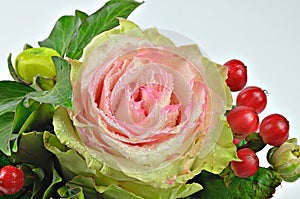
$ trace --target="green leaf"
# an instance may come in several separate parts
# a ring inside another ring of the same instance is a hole
[[[23,47],[23,50],[26,50],[32,48],[34,47],[32,46],[31,45],[26,43]]]
[[[53,118],[54,109],[52,105],[50,104],[40,104],[26,119],[23,124],[20,130],[18,131],[22,132],[39,131],[51,130],[53,129],[52,124],[52,116]]]
[[[67,57],[74,59],[78,59],[82,56],[83,50],[85,47],[94,37],[102,32],[106,31],[115,27],[118,25],[118,17],[127,18],[132,11],[136,8],[142,3],[131,0],[111,0],[105,4],[105,5],[93,14],[86,18],[80,26],[77,33],[71,42],[69,47],[67,51]]]
[[[65,145],[61,144],[57,137],[55,135],[46,132],[44,135],[44,144],[47,150],[48,150],[54,154],[60,163],[61,165],[61,170],[64,175],[64,179],[66,180],[70,180],[76,176],[77,175],[89,175],[87,176],[95,175],[95,171],[89,169],[84,158],[79,154],[75,151],[67,148]]]
[[[34,111],[39,107],[39,103],[32,100],[29,103],[29,107],[24,107],[23,102],[22,100],[18,105],[17,105],[15,113],[13,125],[12,130],[13,133],[18,133],[24,124],[27,119],[33,111]]]
[[[11,60],[12,54],[10,53],[7,60],[8,66],[8,67],[10,74],[14,80],[18,82],[22,82],[22,81],[17,74],[14,68]]]
[[[82,22],[83,21],[88,17],[88,16],[89,15],[83,12],[84,11],[76,10],[75,12],[75,16],[78,16]]]
[[[26,185],[28,189],[28,192],[31,192],[31,199],[40,198],[47,199],[51,196],[55,195],[56,185],[62,181],[62,179],[59,175],[54,166],[54,156],[49,151],[45,149],[43,139],[44,134],[50,132],[31,132],[29,133],[21,133],[18,141],[19,145],[19,149],[15,156],[15,162],[20,163],[28,169],[23,169],[27,177],[26,179],[30,181]]]
[[[34,167],[33,169],[32,167],[32,171],[35,177],[35,179],[33,183],[31,199],[38,199],[42,198],[43,193],[46,188],[46,184],[44,184],[45,180],[45,171],[43,169]]]
[[[255,175],[248,178],[240,178],[234,175],[232,170],[228,168],[223,175],[223,177],[204,171],[200,175],[195,178],[195,180],[203,185],[204,189],[188,198],[195,198],[199,199],[204,198],[220,198],[224,199],[241,198],[245,199],[260,198],[270,198],[274,192],[276,187],[280,185],[281,179],[278,173],[270,169],[260,167],[258,171]]]
[[[80,187],[75,187],[71,188],[67,186],[63,186],[65,187],[61,187],[58,191],[61,197],[69,199],[85,199],[83,191],[84,190]]]
[[[50,104],[41,104],[35,101],[31,100],[29,102],[29,107],[25,107],[24,105],[24,101],[21,101],[18,105],[15,114],[12,128],[12,132],[17,138],[19,133],[34,131],[38,131],[53,130],[52,120],[54,109],[54,107]],[[18,139],[14,139],[14,144],[11,151],[16,152],[18,149]]]
[[[0,141],[1,139],[0,145],[0,149],[5,155],[10,156],[11,154],[10,142],[12,137],[12,128],[14,116],[14,113],[12,112],[7,112],[7,113],[0,115]]]
[[[56,170],[53,164],[52,165],[52,181],[51,183],[47,188],[43,195],[43,199],[46,199],[51,198],[51,197],[56,190],[56,187],[55,187],[58,183],[62,182],[62,178],[61,177]]]
[[[41,47],[46,47],[54,49],[63,57],[67,49],[70,42],[77,31],[78,28],[81,23],[80,17],[76,16],[63,16],[58,19],[58,20],[55,25],[48,38],[42,41],[38,42]]]
[[[36,166],[34,167],[42,168],[45,170],[52,171],[51,164],[51,163],[53,159],[52,155],[49,151],[45,149],[43,142],[43,133],[41,132],[32,132],[28,133],[21,133],[20,137],[19,138],[19,149],[16,154],[15,158],[16,162],[20,162],[30,164]]]
[[[60,105],[65,107],[71,109],[73,108],[72,99],[72,89],[70,79],[70,66],[69,62],[68,62],[62,58],[58,57],[52,57],[53,61],[56,67],[57,78],[57,82],[53,88],[52,86],[52,89],[45,91],[38,91],[29,93],[25,96],[26,100],[24,102],[27,107],[29,104],[29,99],[32,99],[38,102],[52,104],[55,106]]]
[[[13,81],[0,81],[0,115],[1,115],[7,112],[14,112],[18,103],[20,102],[27,93],[34,91],[32,88],[20,83]]]

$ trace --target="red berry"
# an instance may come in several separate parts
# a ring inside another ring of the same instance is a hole
[[[233,144],[236,145],[237,145],[242,141],[236,138],[233,139]]]
[[[259,133],[265,143],[274,146],[279,146],[286,141],[287,141],[289,134],[289,123],[287,119],[283,116],[279,114],[271,114],[264,118],[261,123],[259,130]]]
[[[227,115],[227,120],[235,138],[241,139],[241,140],[246,138],[250,133],[257,131],[257,130],[259,126],[259,119],[258,115],[254,109],[250,107],[246,106],[238,106],[229,111]]]
[[[250,86],[245,88],[238,94],[238,95],[236,99],[236,105],[239,106],[243,105],[252,107],[257,113],[261,113],[265,108],[267,103],[267,96],[265,92],[265,91],[258,87],[254,86]]]
[[[244,88],[247,82],[247,69],[243,62],[240,62],[242,61],[236,59],[232,59],[225,63],[224,65],[227,66],[228,70],[226,82],[231,91],[239,91]]]
[[[4,166],[0,171],[0,193],[9,194],[14,194],[20,191],[22,188],[24,184],[24,174],[22,170],[16,167],[10,165],[8,166]]]
[[[248,148],[242,148],[237,151],[237,155],[242,161],[240,162],[236,161],[232,161],[231,163],[231,167],[235,174],[237,176],[241,178],[245,178],[249,177],[253,175],[258,171],[259,165],[259,160],[255,152],[252,150]]]

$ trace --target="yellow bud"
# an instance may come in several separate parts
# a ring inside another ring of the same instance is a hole
[[[54,78],[56,75],[56,71],[55,66],[52,60],[52,56],[60,56],[58,52],[52,49],[43,47],[39,47],[41,48],[30,48],[25,50],[16,57],[15,64],[16,72],[21,79],[25,82],[29,84],[33,82],[35,77],[39,75],[40,76],[46,78]]]

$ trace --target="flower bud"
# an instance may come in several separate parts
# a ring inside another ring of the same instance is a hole
[[[25,50],[16,57],[15,64],[16,71],[19,77],[26,83],[27,83],[31,84],[34,80],[34,78],[38,75],[45,78],[54,78],[56,75],[56,71],[55,66],[52,60],[52,56],[60,56],[59,53],[52,49],[43,47],[39,47],[41,48],[30,48]]]
[[[300,176],[300,145],[297,145],[297,140],[298,139],[294,138],[289,140],[284,143],[279,147],[274,147],[269,150],[268,155],[268,160],[275,170],[279,173],[283,180],[289,182],[293,182],[297,180]]]

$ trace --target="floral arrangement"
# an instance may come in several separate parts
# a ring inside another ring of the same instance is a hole
[[[38,48],[26,44],[13,63],[11,54],[8,58],[8,67],[14,81],[0,81],[0,136],[2,141],[0,145],[0,198],[180,198],[233,198],[270,198],[282,181],[294,182],[300,177],[300,156],[296,138],[289,138],[289,124],[287,119],[279,114],[271,114],[259,122],[258,115],[266,106],[266,93],[258,87],[245,87],[247,82],[247,69],[241,61],[234,59],[223,64],[217,64],[206,57],[196,44],[192,45],[177,46],[172,40],[159,32],[156,28],[142,29],[135,23],[126,19],[142,3],[131,0],[111,0],[90,16],[78,9],[73,16],[63,16],[59,18],[48,38],[39,42]],[[267,145],[271,145],[267,158],[270,164],[268,168],[259,167],[259,158],[255,154]],[[232,92],[239,92],[235,101],[232,96]]]

